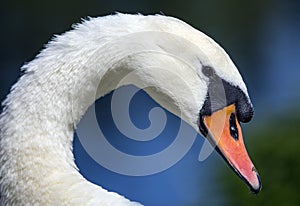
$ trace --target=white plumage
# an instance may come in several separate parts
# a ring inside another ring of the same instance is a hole
[[[115,206],[138,205],[113,192],[109,192],[83,178],[77,169],[72,152],[72,145],[74,128],[89,106],[98,98],[110,92],[123,77],[130,72],[134,72],[133,78],[124,84],[132,83],[140,87],[151,85],[156,87],[146,90],[156,101],[169,110],[183,119],[198,131],[197,123],[199,112],[206,97],[208,80],[201,72],[202,66],[211,66],[221,78],[238,87],[248,96],[245,85],[238,71],[224,50],[210,38],[187,24],[175,18],[157,15],[150,16],[117,14],[111,16],[92,18],[77,25],[72,30],[54,38],[34,60],[22,67],[25,73],[14,86],[4,102],[4,109],[0,119],[0,179],[1,205],[100,205]],[[181,78],[174,81],[175,75]]]

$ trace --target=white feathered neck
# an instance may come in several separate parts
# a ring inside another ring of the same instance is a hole
[[[72,145],[74,128],[82,116],[95,99],[106,94],[118,86],[132,83],[140,87],[154,86],[146,90],[155,100],[172,112],[181,117],[197,130],[196,122],[207,91],[207,79],[201,74],[201,67],[206,64],[215,68],[217,74],[227,81],[239,87],[247,94],[246,88],[237,70],[225,52],[211,39],[178,19],[164,16],[150,16],[117,14],[112,16],[91,19],[75,26],[74,30],[54,38],[34,60],[21,68],[26,72],[13,87],[11,92],[4,102],[4,109],[0,119],[0,179],[1,205],[104,205],[123,206],[136,204],[115,193],[109,192],[85,180],[77,170],[72,152]],[[128,77],[125,82],[120,82],[124,76]]]

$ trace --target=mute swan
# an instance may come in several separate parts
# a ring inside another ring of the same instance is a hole
[[[1,205],[95,205],[132,206],[141,204],[127,200],[122,196],[104,189],[85,180],[76,168],[72,152],[72,145],[74,128],[94,100],[106,94],[122,84],[118,85],[122,78],[133,71],[132,83],[140,87],[149,85],[153,87],[145,89],[153,99],[170,111],[183,119],[195,129],[208,139],[238,176],[243,179],[254,193],[260,192],[261,186],[260,179],[245,149],[239,122],[250,122],[253,111],[246,87],[237,69],[224,50],[209,37],[176,18],[157,15],[137,15],[117,14],[109,16],[89,19],[65,34],[55,37],[35,59],[22,67],[25,72],[13,87],[3,104],[4,108],[0,118],[0,179]]]

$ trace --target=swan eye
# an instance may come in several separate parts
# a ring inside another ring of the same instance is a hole
[[[233,112],[230,116],[229,121],[229,125],[230,135],[236,140],[238,140],[238,131],[236,123],[236,116]]]
[[[208,66],[205,66],[202,68],[202,72],[206,77],[211,78],[213,75],[214,77],[214,71],[212,67]]]

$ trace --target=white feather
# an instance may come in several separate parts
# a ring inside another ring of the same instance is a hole
[[[23,66],[25,73],[14,86],[4,102],[4,109],[0,119],[0,179],[1,205],[87,205],[128,206],[138,205],[113,192],[109,192],[89,182],[81,176],[74,162],[72,151],[73,131],[74,127],[94,100],[104,95],[119,86],[132,83],[140,87],[153,86],[145,89],[155,100],[167,109],[179,116],[196,129],[198,116],[207,92],[207,79],[201,72],[201,66],[206,65],[212,66],[220,77],[237,86],[247,95],[246,87],[238,71],[224,50],[209,37],[185,23],[175,18],[157,15],[151,16],[117,14],[111,16],[92,18],[77,25],[72,30],[54,38],[34,60]],[[124,76],[128,76],[127,81],[119,83]]]

